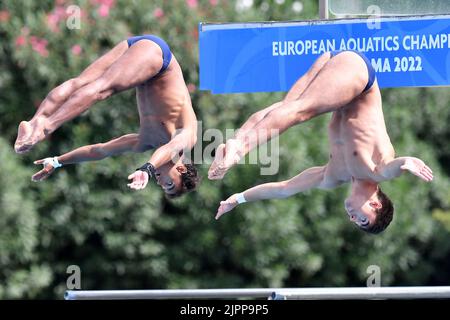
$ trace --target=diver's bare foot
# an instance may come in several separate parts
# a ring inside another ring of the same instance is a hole
[[[18,135],[14,146],[16,153],[22,154],[27,152],[31,150],[34,145],[41,141],[46,137],[45,129],[46,119],[37,118],[28,122],[23,120],[19,125],[18,131]]]
[[[231,139],[226,142],[226,145],[222,144],[217,147],[215,159],[209,170],[208,175],[208,179],[215,180],[222,179],[229,169],[240,161],[241,158],[239,150],[239,144],[236,139]]]
[[[21,121],[18,128],[18,133],[16,141],[14,147],[16,153],[25,153],[28,147],[25,142],[29,137],[30,136],[33,129],[31,123],[27,121]]]

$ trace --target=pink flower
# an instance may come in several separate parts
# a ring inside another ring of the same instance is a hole
[[[187,86],[189,92],[192,93],[196,91],[196,85],[192,83],[189,83]]]
[[[0,22],[8,22],[10,17],[10,12],[6,10],[1,10],[0,13]]]
[[[100,4],[99,8],[98,9],[98,13],[101,17],[105,17],[109,16],[110,9],[115,6],[115,0],[91,0],[91,3],[96,4]]]
[[[57,16],[58,16],[59,19],[64,19],[66,16],[67,15],[66,10],[63,6],[57,6],[53,11],[53,13]]]
[[[76,44],[77,45],[72,46],[71,50],[72,54],[77,56],[81,54],[82,50],[82,47],[80,45]]]
[[[196,0],[186,0],[186,2],[188,6],[188,7],[193,8],[197,7],[198,3],[198,1]]]
[[[46,22],[48,27],[52,32],[56,32],[59,31],[59,27],[58,25],[59,21],[59,17],[52,13],[48,14],[47,14],[46,18]]]
[[[115,0],[97,0],[97,2],[103,5],[110,7],[110,8],[114,6],[115,2]]]
[[[212,6],[216,6],[218,4],[218,0],[209,0],[210,5]]]
[[[102,3],[98,9],[98,12],[101,17],[107,17],[109,14],[110,7],[106,5],[103,4]]]
[[[61,20],[65,19],[67,15],[64,7],[60,6],[56,6],[53,11],[47,14],[46,18],[46,22],[49,29],[53,32],[58,32],[59,30],[59,24]]]
[[[33,50],[43,57],[47,57],[49,53],[46,47],[47,47],[48,42],[46,39],[35,37],[37,36],[31,36],[30,39],[30,43],[32,47]]]
[[[20,47],[25,45],[26,43],[26,37],[22,35],[18,36],[15,40],[15,43],[16,47]]]
[[[164,11],[160,8],[159,7],[157,8],[153,11],[153,16],[156,18],[162,18],[164,15]]]

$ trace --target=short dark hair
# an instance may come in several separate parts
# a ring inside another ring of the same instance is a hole
[[[382,192],[381,188],[378,188],[377,196],[381,204],[381,208],[375,210],[376,214],[375,220],[370,226],[366,228],[361,228],[366,232],[374,234],[378,234],[385,230],[391,222],[393,218],[394,208],[392,201],[387,197],[387,195]]]
[[[179,197],[196,189],[200,181],[200,176],[199,176],[197,168],[192,164],[183,164],[186,168],[186,172],[182,173],[181,174],[181,189],[176,192],[177,193],[171,194],[166,194],[166,197],[170,199],[178,198]]]

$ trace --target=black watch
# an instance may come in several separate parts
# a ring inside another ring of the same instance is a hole
[[[146,172],[149,176],[149,178],[155,177],[156,173],[156,169],[155,168],[151,163],[147,162],[142,166],[136,169],[136,171],[142,171]]]

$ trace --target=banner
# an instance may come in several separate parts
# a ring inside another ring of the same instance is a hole
[[[339,50],[356,50],[362,52],[368,57],[376,71],[379,87],[446,86],[450,84],[450,15],[424,16],[385,18],[354,19],[296,22],[277,22],[222,24],[199,24],[200,77],[200,89],[220,93],[264,92],[288,91],[295,81],[306,72],[318,56],[328,51]]]

